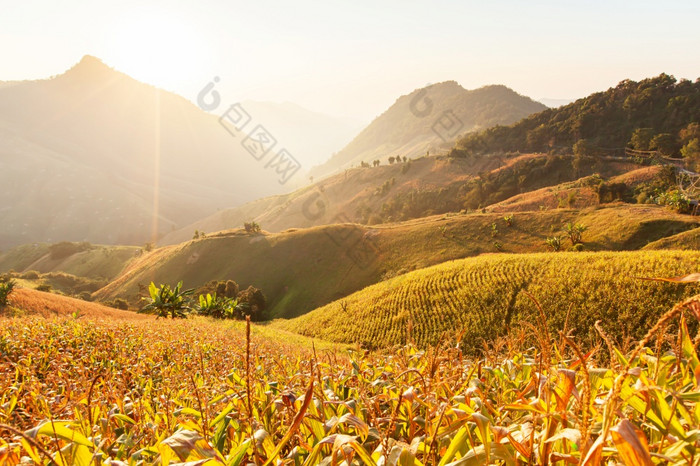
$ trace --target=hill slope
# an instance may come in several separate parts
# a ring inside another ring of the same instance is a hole
[[[511,126],[498,126],[467,136],[458,142],[457,149],[470,154],[516,151],[528,151],[571,150],[573,144],[580,140],[586,140],[590,153],[621,153],[630,141],[633,131],[646,128],[651,136],[667,133],[671,139],[669,154],[677,154],[681,143],[678,132],[689,124],[700,122],[700,81],[692,82],[685,80],[678,82],[671,76],[663,75],[638,82],[627,80],[620,82],[616,87],[596,93],[559,108],[546,110],[531,116]],[[634,148],[645,151],[651,149],[648,139]]]
[[[159,243],[164,244],[175,244],[191,239],[195,230],[211,232],[240,227],[247,221],[255,221],[268,231],[277,232],[290,228],[301,228],[334,223],[353,222],[368,224],[388,223],[467,209],[479,209],[523,193],[549,186],[553,186],[595,173],[606,178],[623,174],[640,168],[633,163],[589,158],[575,166],[574,158],[539,154],[528,154],[509,158],[481,156],[458,158],[439,156],[423,157],[403,163],[366,168],[349,169],[343,174],[333,176],[288,194],[261,199],[236,208],[224,210],[166,235]]]
[[[37,241],[87,241],[110,244],[142,244],[163,232],[188,224],[220,207],[226,207],[282,191],[275,170],[267,170],[242,147],[240,137],[233,137],[219,122],[216,116],[207,114],[185,99],[142,83],[108,67],[94,57],[85,57],[81,62],[63,74],[47,80],[21,82],[0,88],[0,191],[3,201],[0,211],[0,248]],[[244,171],[245,177],[235,177]]]
[[[38,315],[46,318],[59,317],[67,317],[73,315],[95,319],[114,319],[132,321],[154,320],[153,316],[115,309],[95,303],[55,294],[21,288],[14,290],[9,299],[10,312],[17,313],[22,316],[31,315]]]
[[[698,293],[698,286],[663,283],[640,280],[634,277],[672,277],[698,272],[700,252],[654,251],[650,252],[558,253],[518,255],[490,255],[450,262],[403,275],[372,286],[290,321],[274,321],[274,327],[332,341],[361,344],[369,348],[386,347],[404,343],[411,337],[422,347],[438,343],[442,334],[462,335],[462,345],[469,351],[478,351],[484,341],[493,341],[499,336],[522,329],[521,322],[539,323],[537,309],[523,291],[531,293],[541,303],[550,325],[556,329],[573,329],[579,340],[591,344],[598,339],[592,324],[600,319],[607,330],[620,340],[626,337],[640,338],[649,326],[663,313],[683,298]]]
[[[94,279],[111,279],[117,276],[128,262],[141,253],[141,248],[130,246],[105,246],[80,243],[60,243],[52,245],[45,243],[35,243],[15,247],[0,256],[0,272],[8,272],[12,270],[19,273],[30,271],[42,273],[62,272],[76,276]]]
[[[410,94],[402,96],[388,109],[378,117],[345,147],[324,164],[313,169],[311,173],[316,176],[326,175],[365,161],[371,163],[375,158],[385,162],[388,157],[400,155],[412,158],[423,155],[428,151],[433,153],[462,134],[471,131],[496,125],[513,123],[531,114],[546,109],[544,105],[518,94],[504,86],[495,85],[467,91],[454,81],[448,81],[416,90]]]
[[[119,277],[95,294],[95,298],[105,300],[121,297],[136,302],[140,286],[152,282],[173,284],[183,279],[185,287],[198,287],[211,280],[233,279],[244,287],[251,285],[262,289],[268,299],[267,317],[294,317],[380,281],[386,277],[460,258],[498,251],[518,253],[544,251],[546,237],[559,234],[567,222],[581,222],[589,227],[584,236],[586,247],[595,250],[636,249],[652,241],[690,229],[698,225],[698,219],[673,213],[660,207],[622,204],[580,211],[565,209],[517,213],[511,226],[507,226],[501,213],[479,213],[437,216],[372,227],[349,224],[332,225],[265,235],[249,235],[240,230],[218,233],[199,240],[161,248],[133,260]]]

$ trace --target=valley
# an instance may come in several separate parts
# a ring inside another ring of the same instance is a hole
[[[621,13],[616,5],[554,5],[428,4],[241,3],[162,4],[146,0],[142,4],[14,5],[0,21],[2,40],[14,46],[0,52],[6,67],[0,80],[0,465],[91,466],[242,466],[699,465],[700,454],[700,86],[695,5],[645,6]]]

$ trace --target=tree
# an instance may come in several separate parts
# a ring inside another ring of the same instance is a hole
[[[670,156],[676,153],[678,149],[676,140],[671,134],[667,133],[661,133],[653,137],[651,141],[649,146],[651,150],[656,150],[662,155],[666,156]]]
[[[389,164],[393,164],[395,162],[396,158],[393,156],[391,156],[388,158]]]
[[[700,140],[700,123],[694,122],[687,125],[687,126],[679,131],[679,136],[680,140],[683,145],[687,145],[691,141],[694,139]]]
[[[685,144],[681,150],[681,154],[686,161],[686,165],[691,169],[696,171],[700,171],[700,139],[695,138],[689,141]]]
[[[579,139],[573,146],[573,151],[574,155],[578,158],[587,156],[591,154],[591,149],[590,145],[586,139]]]
[[[232,280],[228,280],[225,284],[224,292],[225,293],[221,294],[227,298],[235,298],[238,296],[239,290],[239,286],[236,282]]]
[[[650,144],[653,137],[653,128],[637,128],[633,133],[629,142],[629,145],[634,149],[642,151],[648,151],[650,148]]]
[[[266,298],[261,290],[249,285],[247,289],[240,292],[238,301],[239,303],[239,308],[243,313],[252,317],[257,317],[266,309]]]
[[[193,293],[193,289],[182,290],[182,282],[178,282],[177,286],[173,288],[166,284],[162,284],[158,288],[152,281],[148,289],[150,298],[145,298],[150,301],[139,311],[141,313],[154,314],[159,318],[187,318],[187,312],[191,309],[187,301],[187,297]]]

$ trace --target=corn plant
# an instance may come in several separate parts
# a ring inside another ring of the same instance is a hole
[[[149,321],[138,322],[25,319],[0,321],[0,348],[6,357],[0,360],[0,459],[6,464],[158,464],[303,464],[427,465],[626,464],[699,464],[700,452],[699,358],[688,327],[700,316],[700,295],[675,305],[626,353],[609,341],[604,323],[596,324],[605,351],[599,346],[583,349],[569,332],[551,333],[544,308],[530,326],[522,328],[538,338],[535,346],[524,345],[517,333],[487,346],[480,357],[466,358],[452,341],[422,350],[410,344],[382,353],[334,350],[321,357],[314,350],[251,334],[251,325],[239,330],[206,320],[167,321],[155,328]],[[608,353],[608,364],[599,364],[601,352]]]

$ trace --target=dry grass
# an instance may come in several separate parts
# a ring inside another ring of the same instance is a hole
[[[126,311],[119,310],[99,304],[50,293],[27,289],[17,289],[9,296],[10,306],[19,310],[22,314],[35,315],[47,318],[56,317],[65,317],[77,314],[92,319],[115,319],[127,321],[134,321],[153,320],[153,317]]]

